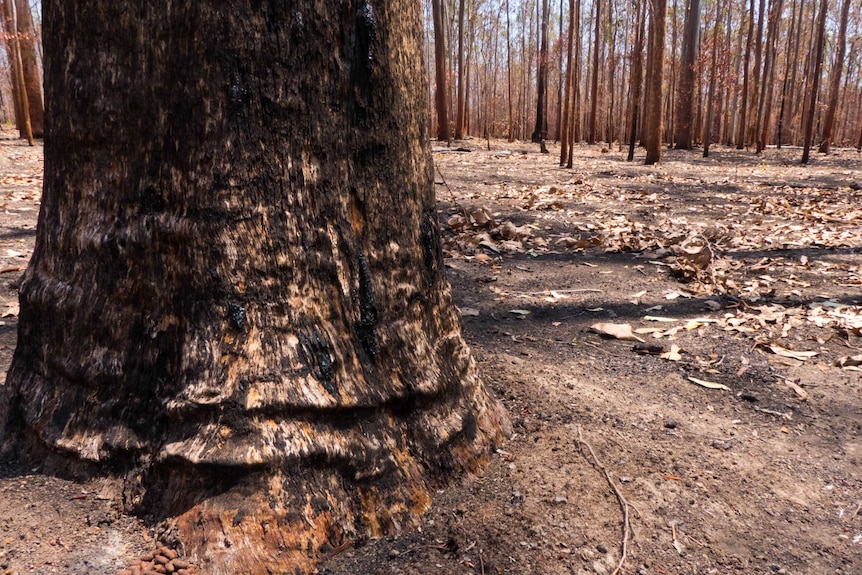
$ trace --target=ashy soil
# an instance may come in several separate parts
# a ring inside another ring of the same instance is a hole
[[[448,271],[465,329],[487,383],[507,405],[515,434],[494,454],[486,472],[440,490],[429,513],[396,535],[339,549],[319,571],[331,574],[611,574],[620,566],[624,574],[862,574],[862,175],[862,155],[841,149],[801,167],[799,149],[767,150],[762,156],[717,146],[707,160],[698,152],[666,150],[662,166],[627,163],[618,147],[578,146],[573,170],[557,168],[555,146],[547,156],[528,144],[470,140],[435,150],[439,207]],[[118,496],[107,483],[76,484],[7,464],[0,471],[0,574],[113,574],[156,545],[152,528],[119,512]],[[5,374],[16,343],[17,281],[32,251],[41,183],[41,147],[30,148],[7,132],[0,146],[0,359]]]

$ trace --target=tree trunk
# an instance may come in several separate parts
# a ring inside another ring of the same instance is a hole
[[[693,146],[692,130],[694,102],[694,91],[700,24],[700,0],[688,0],[683,41],[680,80],[678,87],[675,134],[676,148],[690,150]]]
[[[570,122],[569,151],[566,167],[571,169],[573,166],[573,154],[574,144],[580,140],[580,74],[581,52],[580,33],[581,29],[580,25],[581,19],[581,0],[576,0],[574,21],[575,31],[575,51],[573,73],[572,77],[573,107]]]
[[[736,148],[740,150],[744,148],[746,141],[745,131],[746,131],[749,95],[750,73],[750,59],[752,48],[754,29],[754,0],[750,0],[750,7],[748,21],[748,30],[744,57],[743,72],[743,84],[742,89]]]
[[[561,137],[561,129],[563,110],[563,87],[565,82],[563,74],[564,66],[563,36],[564,32],[564,0],[560,0],[559,23],[559,36],[558,40],[559,44],[558,75],[559,80],[557,84],[557,113],[554,131],[555,137],[555,141],[560,141]]]
[[[565,165],[568,157],[568,149],[573,144],[570,137],[570,119],[572,107],[573,61],[573,53],[575,18],[575,0],[569,0],[569,25],[567,43],[567,67],[565,75],[565,100],[564,107],[561,118],[560,159],[559,163],[561,167]]]
[[[632,102],[628,153],[627,157],[627,161],[633,161],[637,134],[638,120],[641,97],[641,91],[643,80],[643,46],[645,31],[645,0],[638,0],[636,9],[637,13],[637,29],[631,69]]]
[[[2,2],[3,16],[3,28],[5,35],[5,43],[10,75],[9,79],[11,88],[16,128],[19,132],[19,137],[22,138],[26,137],[24,122],[24,116],[22,102],[22,89],[19,84],[18,61],[16,55],[14,39],[17,37],[17,31],[15,27],[15,9],[12,4],[12,0],[0,0]]]
[[[796,0],[793,0],[791,11],[791,23],[788,35],[785,54],[785,64],[777,126],[776,143],[776,148],[781,149],[785,117],[786,106],[788,95],[788,88],[795,84],[796,76],[798,52],[799,48],[798,43],[798,30],[796,16]],[[799,27],[801,27],[801,19],[804,0],[800,0],[799,23]],[[797,37],[797,41],[793,47],[793,41],[794,33]],[[788,72],[792,65],[792,77],[788,77]],[[790,55],[795,52],[792,60]]]
[[[596,144],[597,136],[598,94],[599,62],[599,51],[601,39],[601,0],[594,0],[595,5],[594,22],[594,43],[592,51],[591,99],[588,141],[589,144]]]
[[[17,41],[21,65],[21,72],[23,76],[26,90],[29,117],[32,133],[35,137],[42,137],[44,129],[44,111],[40,78],[41,74],[37,64],[36,47],[36,38],[31,10],[28,0],[6,0],[15,6],[18,37]]]
[[[840,82],[846,50],[846,37],[849,12],[850,0],[843,0],[837,42],[837,50],[831,74],[829,92],[829,100],[821,135],[822,140],[818,150],[821,153],[828,153],[839,99]]]
[[[548,67],[548,37],[549,15],[549,0],[542,0],[542,11],[540,37],[540,48],[538,61],[537,84],[537,97],[536,120],[534,131],[531,137],[531,142],[538,143],[547,138],[547,89]]]
[[[514,129],[513,106],[512,91],[512,62],[510,30],[510,23],[509,0],[506,0],[505,9],[506,7],[506,36],[507,58],[507,90],[508,112],[508,134],[507,138],[510,143],[514,142],[515,138]]]
[[[27,139],[30,146],[34,146],[34,136],[31,123],[29,97],[25,75],[22,53],[22,34],[18,31],[17,10],[15,0],[6,0],[4,7],[4,15],[7,21],[7,29],[12,30],[7,36],[7,43],[10,48],[10,70],[14,96],[16,103],[16,125],[19,131],[19,137]]]
[[[464,112],[465,108],[464,101],[465,96],[464,85],[464,32],[465,0],[459,0],[458,21],[458,43],[457,66],[457,93],[455,133],[455,139],[462,139],[464,135]]]
[[[127,506],[170,526],[191,559],[212,575],[309,572],[315,559],[353,538],[390,532],[426,508],[437,484],[455,473],[480,469],[506,424],[502,410],[480,382],[444,277],[428,140],[420,3],[402,0],[341,4],[310,1],[233,3],[229,12],[216,0],[175,0],[168,7],[125,0],[92,0],[86,3],[44,1],[47,123],[44,189],[34,254],[21,282],[19,340],[5,386],[0,386],[0,442],[53,472],[120,477]]]
[[[748,134],[747,141],[756,144],[757,134],[757,117],[759,97],[761,88],[760,83],[760,78],[763,48],[763,36],[765,5],[765,0],[759,0],[757,27],[755,39],[755,53],[754,68],[752,76],[751,106],[749,110],[749,118],[747,119],[748,129]]]
[[[649,39],[648,60],[646,74],[646,88],[645,133],[646,155],[645,164],[650,165],[659,163],[661,159],[662,133],[662,87],[666,26],[667,0],[650,0],[652,8]]]
[[[435,55],[435,78],[436,82],[435,105],[437,116],[437,140],[442,141],[448,141],[452,138],[449,125],[448,102],[445,38],[441,0],[431,0],[433,16]]]
[[[708,158],[713,132],[713,125],[716,84],[719,34],[719,24],[721,17],[721,5],[719,0],[716,0],[715,15],[715,20],[713,25],[712,46],[710,73],[706,119],[704,123],[703,148],[703,157]]]
[[[780,22],[783,5],[783,0],[771,0],[769,20],[767,32],[767,41],[761,91],[757,114],[756,127],[756,153],[759,154],[766,148],[768,136],[774,87],[774,74],[777,45],[777,40],[780,28]]]
[[[817,112],[817,103],[825,39],[825,27],[828,4],[827,0],[821,0],[818,16],[817,29],[817,36],[814,49],[814,55],[812,67],[812,77],[807,102],[807,112],[805,116],[802,164],[807,164],[810,158],[810,148],[813,140],[814,126],[814,119]]]

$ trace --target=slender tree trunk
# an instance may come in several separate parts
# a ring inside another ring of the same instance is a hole
[[[645,129],[646,157],[645,162],[648,166],[661,162],[662,132],[662,89],[666,26],[667,0],[650,0],[652,7],[652,12],[650,22],[650,29],[648,59],[646,79],[646,124]]]
[[[24,79],[24,84],[26,88],[29,117],[33,135],[37,137],[42,137],[44,129],[44,112],[41,83],[41,75],[37,62],[37,54],[36,47],[37,41],[29,0],[8,0],[15,5],[17,21],[18,43]]]
[[[599,56],[601,40],[601,10],[602,0],[594,0],[595,7],[594,14],[594,44],[592,50],[591,95],[591,102],[589,126],[588,143],[591,145],[597,141],[597,129],[599,74]]]
[[[632,98],[629,143],[627,161],[633,161],[638,129],[638,119],[641,102],[641,92],[643,81],[643,47],[645,32],[645,14],[646,0],[637,0],[637,28],[631,71]]]
[[[34,135],[32,127],[30,111],[31,107],[29,102],[30,96],[24,70],[24,63],[22,55],[22,35],[19,30],[16,4],[15,0],[6,0],[6,7],[11,19],[11,27],[14,33],[8,40],[12,45],[13,61],[10,69],[14,77],[15,84],[18,88],[18,94],[19,108],[22,115],[20,119],[23,129],[19,131],[19,137],[26,137],[30,146],[34,145]]]
[[[19,83],[18,64],[15,48],[15,38],[17,38],[17,31],[15,27],[15,9],[12,4],[12,0],[2,0],[3,18],[3,27],[5,34],[5,38],[6,50],[10,73],[10,81],[14,111],[16,129],[19,131],[19,138],[27,137],[24,122],[24,114],[22,102],[22,88]]]
[[[537,85],[537,94],[536,121],[534,131],[531,137],[531,141],[535,143],[543,141],[547,136],[547,90],[548,68],[548,36],[549,14],[549,0],[542,0],[542,11],[540,35],[540,48],[538,60]]]
[[[763,72],[762,86],[757,114],[756,127],[757,142],[756,147],[756,153],[760,154],[766,147],[770,123],[769,119],[771,111],[774,89],[774,65],[777,47],[777,40],[780,28],[780,20],[783,7],[783,0],[771,0],[765,52],[765,60]]]
[[[700,22],[700,0],[688,0],[683,41],[680,78],[676,103],[676,113],[675,140],[677,149],[692,149],[693,145],[692,130],[694,102],[694,93]]]
[[[849,12],[850,0],[843,0],[840,20],[835,59],[831,74],[829,90],[829,100],[821,136],[822,140],[818,149],[820,153],[828,154],[839,98],[839,93],[841,78],[846,50],[846,38]]]
[[[567,67],[565,77],[565,97],[564,109],[562,114],[560,146],[560,166],[564,166],[567,161],[569,148],[573,143],[570,136],[570,119],[572,108],[573,76],[574,72],[573,61],[573,52],[575,21],[575,0],[569,0],[569,25],[567,43]]]
[[[435,68],[436,89],[435,96],[435,105],[437,116],[437,140],[442,141],[449,141],[451,137],[449,122],[448,105],[447,73],[446,62],[445,36],[441,0],[431,0],[434,26]]]
[[[515,141],[513,110],[512,85],[512,75],[513,67],[511,49],[509,0],[506,0],[505,8],[506,10],[506,36],[507,58],[507,89],[508,111],[508,140],[510,143]]]
[[[482,467],[506,420],[480,381],[444,277],[427,129],[420,3],[408,0],[359,1],[350,5],[312,1],[233,4],[228,12],[218,0],[174,0],[170,7],[124,0],[91,0],[86,3],[45,1],[46,127],[44,190],[34,253],[21,282],[18,344],[5,385],[0,386],[0,444],[55,472],[119,478],[127,506],[167,523],[190,559],[211,575],[311,572],[315,561],[351,539],[393,532],[426,508],[441,479]]]
[[[465,0],[459,0],[458,17],[458,42],[457,65],[456,121],[455,126],[455,139],[462,139],[464,136],[464,118],[465,104],[464,100],[465,96],[464,85],[464,32],[465,10]]]
[[[754,0],[750,0],[750,7],[748,21],[748,33],[744,58],[743,71],[743,84],[741,98],[741,108],[740,110],[736,148],[740,150],[744,148],[746,141],[745,131],[746,131],[750,83],[749,72],[754,30]]]
[[[765,0],[759,0],[757,27],[755,39],[755,54],[754,67],[752,75],[752,82],[751,105],[749,109],[749,117],[747,120],[747,142],[756,144],[757,134],[757,120],[758,104],[761,90],[760,81],[761,68],[763,52],[763,31],[765,19],[764,15],[765,11]]]
[[[814,121],[817,111],[818,94],[825,40],[825,27],[828,4],[827,0],[821,0],[818,16],[817,31],[817,36],[812,67],[810,89],[807,101],[807,113],[805,118],[802,164],[807,164],[810,158],[810,148],[813,140],[814,130]]]
[[[798,37],[798,29],[796,17],[796,0],[793,0],[791,11],[791,26],[788,34],[787,43],[785,51],[785,63],[784,74],[778,119],[776,139],[776,147],[781,150],[787,98],[788,96],[788,87],[792,88],[796,80],[796,76],[798,52],[798,39],[794,46],[792,40],[795,33]],[[801,28],[801,17],[804,0],[800,0],[800,12],[799,25]],[[788,71],[792,68],[792,75],[789,80]],[[793,59],[789,56],[794,53]]]
[[[555,141],[561,141],[561,131],[563,112],[563,90],[565,82],[563,74],[564,66],[563,33],[564,35],[564,0],[560,0],[559,21],[559,33],[558,42],[560,47],[559,51],[558,68],[558,83],[557,98],[557,114],[554,132],[555,132]]]
[[[572,79],[573,105],[572,116],[570,120],[569,155],[566,168],[573,168],[573,154],[574,144],[580,141],[580,83],[581,49],[580,37],[581,27],[581,0],[576,0],[574,23],[575,27],[575,58]]]
[[[703,157],[708,158],[713,132],[713,117],[715,99],[717,68],[718,52],[718,45],[719,41],[718,34],[721,15],[721,6],[720,1],[716,0],[715,15],[715,19],[713,27],[711,63],[708,96],[706,119],[704,124],[703,147]]]

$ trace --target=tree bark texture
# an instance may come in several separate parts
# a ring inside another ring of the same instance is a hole
[[[44,111],[39,69],[37,65],[36,48],[36,38],[30,5],[28,0],[5,0],[15,5],[17,24],[19,53],[22,65],[21,69],[24,79],[24,86],[26,90],[30,125],[34,137],[42,137],[44,130]]]
[[[839,99],[840,83],[846,52],[846,41],[850,0],[843,0],[839,24],[838,38],[836,42],[836,52],[834,64],[831,73],[829,91],[829,100],[822,128],[821,143],[818,149],[818,153],[828,153],[832,136]]]
[[[598,96],[599,65],[600,59],[599,57],[601,37],[601,0],[595,0],[594,15],[594,42],[592,55],[591,90],[591,101],[588,142],[590,145],[595,144],[598,138],[597,134]]]
[[[650,0],[652,10],[650,24],[649,43],[646,84],[645,136],[646,154],[645,163],[649,165],[659,163],[661,159],[662,131],[662,85],[664,61],[667,6],[667,0]]]
[[[740,150],[743,149],[746,143],[746,131],[748,108],[748,104],[750,97],[750,92],[749,88],[750,80],[750,62],[754,32],[754,0],[750,0],[750,4],[748,20],[748,30],[744,57],[743,72],[743,79],[741,99],[736,148]]]
[[[828,5],[827,0],[821,0],[817,20],[817,33],[814,48],[814,55],[811,70],[811,79],[806,104],[803,140],[803,152],[801,160],[801,164],[807,164],[810,158],[810,150],[814,134],[814,121],[817,111],[817,104],[825,40],[825,27]]]
[[[643,82],[643,47],[645,32],[645,0],[638,0],[636,9],[637,15],[637,28],[632,58],[631,75],[632,102],[631,107],[631,116],[629,126],[629,141],[627,157],[627,161],[633,161],[637,134],[639,112],[641,104],[641,90]]]
[[[692,136],[693,130],[694,90],[696,73],[700,23],[700,0],[688,0],[683,40],[680,76],[676,110],[675,138],[677,149],[692,149],[694,141]]]
[[[543,141],[547,136],[547,91],[548,69],[548,48],[549,4],[549,0],[542,0],[542,10],[540,38],[540,47],[538,61],[537,84],[537,97],[536,120],[534,131],[531,136],[531,141],[535,143]]]
[[[441,0],[431,0],[433,17],[435,56],[435,108],[437,116],[437,139],[441,141],[447,141],[451,139],[451,135],[449,123],[446,57],[444,25]]]
[[[457,66],[457,84],[456,107],[455,139],[460,139],[464,137],[465,109],[464,68],[464,31],[465,9],[465,0],[459,0],[458,17],[458,43]]]
[[[44,191],[34,254],[21,283],[19,341],[5,386],[0,387],[0,442],[52,470],[87,476],[110,474],[122,481],[126,506],[161,524],[209,574],[308,572],[316,559],[353,538],[390,532],[428,507],[431,490],[455,473],[480,469],[508,424],[498,403],[487,394],[465,341],[443,272],[429,147],[420,4],[409,0],[339,2],[238,0],[227,10],[216,0],[176,0],[166,5],[125,0],[44,1],[47,124]]]

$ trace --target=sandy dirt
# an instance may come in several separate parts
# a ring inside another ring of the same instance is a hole
[[[696,152],[666,151],[661,167],[627,163],[618,148],[578,146],[573,171],[557,168],[554,145],[549,156],[526,144],[472,140],[458,143],[473,152],[436,151],[437,186],[448,271],[466,331],[487,383],[510,410],[515,434],[494,456],[486,473],[440,490],[429,513],[391,538],[358,541],[319,567],[322,574],[612,574],[626,551],[622,574],[862,574],[862,385],[858,363],[862,359],[862,155],[844,149],[799,167],[800,150],[767,150],[763,156],[717,147],[708,160]],[[0,574],[113,574],[154,546],[152,527],[119,512],[118,496],[107,483],[80,484],[44,476],[6,461],[0,468]],[[6,373],[16,341],[17,281],[32,251],[41,181],[41,147],[30,148],[7,133],[0,145],[0,370]],[[601,330],[645,341],[603,336]]]

